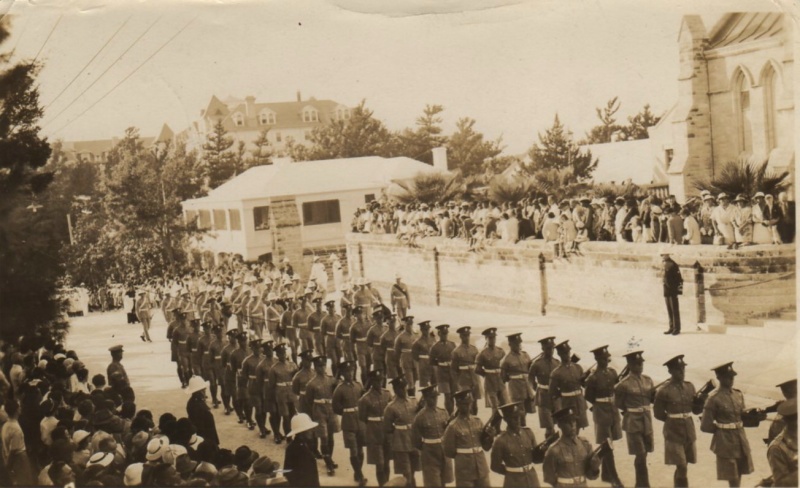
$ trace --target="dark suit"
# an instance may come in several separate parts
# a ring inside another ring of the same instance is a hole
[[[791,201],[781,203],[777,201],[776,205],[782,214],[777,224],[777,229],[783,243],[790,243],[794,241],[795,229],[795,202]]]
[[[288,479],[290,486],[297,487],[316,487],[320,486],[318,470],[316,460],[312,451],[303,438],[295,437],[286,449],[283,468],[290,471],[284,476]]]
[[[681,327],[679,306],[678,297],[682,290],[683,280],[678,266],[671,258],[667,257],[663,263],[663,291],[669,317],[669,329],[675,331],[680,331]]]
[[[189,419],[195,427],[197,435],[203,437],[203,439],[211,441],[219,445],[219,440],[216,429],[214,417],[209,408],[202,397],[192,396],[187,403],[187,415]]]

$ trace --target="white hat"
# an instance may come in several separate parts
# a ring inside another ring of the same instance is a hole
[[[267,297],[267,300],[270,301],[276,300],[278,299],[278,295],[276,293],[272,292],[270,292]]]
[[[96,452],[92,454],[87,463],[87,466],[100,465],[104,467],[108,466],[112,463],[114,459],[114,455],[111,453],[104,452]]]
[[[186,393],[190,395],[198,391],[204,390],[209,386],[209,382],[202,379],[202,377],[194,375],[190,379],[188,385],[186,389]]]
[[[663,256],[664,255],[669,255],[671,254],[671,250],[670,249],[668,246],[661,246],[659,249],[659,255]]]
[[[312,262],[318,262],[319,260],[319,256],[315,255],[314,255],[312,259]]]
[[[196,434],[193,434],[190,439],[188,445],[192,448],[196,450],[199,445],[204,441],[203,437]]]
[[[164,452],[162,456],[162,461],[165,463],[174,465],[176,460],[179,456],[184,454],[188,454],[186,447],[178,444],[170,444]]]
[[[331,253],[329,257],[329,259],[331,262],[339,260],[338,256],[334,253]]]
[[[77,445],[91,435],[90,433],[84,430],[78,430],[74,432],[72,436],[72,440],[73,444]]]
[[[764,193],[759,191],[759,192],[756,193],[753,198],[760,198],[758,197],[764,198],[765,196],[765,194]]]
[[[142,484],[143,463],[131,463],[126,469],[124,473],[124,477],[123,484],[126,486],[138,486]]]
[[[164,436],[165,437],[158,437],[150,440],[147,446],[146,459],[149,461],[153,461],[160,460],[169,446],[169,441],[168,437]]]
[[[288,264],[290,262],[288,258],[289,257],[284,257],[282,261],[283,263]]]
[[[311,420],[311,419],[308,415],[304,413],[300,413],[292,417],[291,422],[291,432],[286,437],[293,437],[297,434],[316,428],[318,425],[318,423]]]

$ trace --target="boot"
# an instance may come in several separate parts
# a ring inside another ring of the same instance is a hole
[[[646,460],[642,460],[641,462],[635,461],[634,466],[635,468],[636,488],[650,488],[649,480],[649,476],[648,469],[646,464]]]
[[[335,469],[334,464],[331,458],[331,457],[326,455],[323,459],[324,459],[326,466],[328,475],[332,477],[335,473]]]

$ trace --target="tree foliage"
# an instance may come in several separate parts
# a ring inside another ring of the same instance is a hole
[[[229,179],[236,173],[235,162],[235,154],[229,150],[234,146],[234,140],[229,136],[220,119],[214,126],[213,130],[208,136],[207,141],[202,145],[203,153],[203,173],[207,189],[211,189],[215,188]]]
[[[259,136],[253,143],[256,149],[251,152],[252,166],[256,166],[272,164],[273,151],[270,142],[268,138],[269,128],[264,128],[259,134]]]
[[[466,185],[464,180],[459,173],[418,173],[410,182],[395,182],[403,190],[395,197],[403,203],[426,203],[430,204],[438,202],[445,202],[462,198],[466,190]]]
[[[447,136],[443,135],[443,129],[441,125],[443,120],[440,114],[444,111],[444,107],[436,104],[432,105],[428,104],[423,110],[423,114],[416,119],[416,125],[414,129],[407,128],[397,134],[395,142],[398,146],[397,153],[433,165],[432,149],[446,145],[448,140]]]
[[[613,133],[621,129],[621,126],[617,125],[614,116],[621,106],[616,96],[607,102],[605,107],[596,107],[596,114],[601,124],[594,127],[586,134],[585,144],[607,143],[611,141]]]
[[[515,203],[524,198],[531,196],[536,191],[536,183],[530,178],[514,178],[497,175],[491,179],[489,183],[488,194],[490,200],[497,203]]]
[[[545,170],[570,170],[562,173],[564,177],[568,175],[569,179],[566,183],[570,184],[588,180],[598,164],[598,160],[592,156],[591,151],[581,151],[578,145],[574,142],[572,133],[561,123],[556,113],[553,125],[543,133],[538,133],[539,142],[534,144],[528,152],[530,163],[522,166],[525,171],[534,176],[538,173]]]
[[[450,136],[448,144],[448,161],[450,169],[459,170],[466,176],[476,175],[484,173],[488,161],[498,157],[502,153],[501,139],[491,141],[485,140],[483,134],[475,130],[475,119],[464,117],[456,122],[456,131]]]
[[[730,161],[724,164],[719,172],[711,179],[698,180],[693,184],[697,190],[708,190],[715,194],[724,192],[730,195],[742,194],[750,198],[757,192],[774,195],[789,188],[791,184],[788,171],[778,173],[767,169],[768,161],[743,157],[734,161]]]
[[[628,119],[629,124],[623,128],[624,135],[626,140],[636,140],[649,138],[648,128],[657,124],[662,119],[651,112],[649,104],[645,104],[642,110],[634,116],[629,116]]]

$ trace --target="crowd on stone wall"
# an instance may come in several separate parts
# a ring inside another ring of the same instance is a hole
[[[704,191],[681,206],[672,195],[664,199],[656,196],[601,197],[593,198],[586,196],[558,201],[554,196],[527,198],[507,203],[454,201],[443,203],[373,203],[356,211],[351,224],[352,232],[394,235],[413,246],[420,237],[436,236],[466,239],[473,250],[496,241],[515,243],[522,240],[541,239],[552,244],[557,256],[565,256],[578,251],[580,243],[588,241],[608,241],[646,243],[723,245],[730,249],[753,244],[793,243],[795,231],[794,202],[789,201],[786,191],[776,196],[759,192],[750,198],[745,195],[712,194]]]

